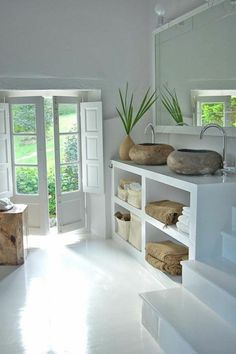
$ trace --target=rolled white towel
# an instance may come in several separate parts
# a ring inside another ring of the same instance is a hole
[[[190,213],[190,207],[185,206],[184,205],[183,210]]]
[[[188,227],[190,226],[190,217],[187,215],[181,215],[178,217],[178,221],[179,221]]]
[[[191,216],[191,212],[190,207],[183,207],[182,214],[187,216]]]
[[[189,227],[188,227],[184,224],[182,222],[178,221],[176,224],[178,230],[187,234],[189,234]]]
[[[183,208],[183,212],[190,214],[191,214],[191,210],[190,207],[188,207],[184,206]]]

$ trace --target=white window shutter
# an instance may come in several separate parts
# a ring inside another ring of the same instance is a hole
[[[104,194],[104,173],[103,150],[103,130],[102,107],[102,102],[84,102],[80,104],[81,120],[81,138],[82,160],[83,191],[89,193]]]
[[[11,160],[11,149],[10,132],[9,109],[9,104],[4,103],[0,103],[0,198],[7,197],[11,197],[13,194],[12,171]]]

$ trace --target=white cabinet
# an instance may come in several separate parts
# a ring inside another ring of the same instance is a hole
[[[175,242],[180,242],[189,248],[189,259],[196,259],[201,260],[210,257],[217,257],[221,249],[221,231],[230,225],[232,206],[236,205],[236,178],[232,176],[182,176],[171,172],[167,166],[140,166],[136,165],[132,162],[123,162],[111,160],[112,168],[112,203],[113,237],[144,265],[154,272],[159,277],[169,282],[169,279],[162,273],[149,266],[145,260],[145,246],[147,242],[154,241],[171,240]],[[190,207],[191,213],[191,223],[189,235],[178,231],[175,225],[167,226],[155,219],[145,213],[145,207],[148,202],[167,199],[180,202]],[[129,212],[140,218],[141,224],[142,246],[140,251],[136,249],[117,234],[117,227],[114,215],[117,211]],[[117,189],[121,178],[130,180],[134,180],[141,183],[142,187],[142,208],[138,209],[117,197]]]

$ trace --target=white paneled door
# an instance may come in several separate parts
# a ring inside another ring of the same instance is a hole
[[[82,189],[81,166],[81,151],[80,130],[79,107],[80,102],[78,97],[53,97],[54,131],[55,157],[56,185],[57,217],[58,232],[65,232],[84,227],[85,221],[85,217],[84,194]]]
[[[0,105],[0,198],[9,197],[13,196],[12,183],[12,178],[11,157],[10,136],[9,113],[9,105],[2,103]]]
[[[44,113],[44,101],[43,97],[19,97],[9,99],[11,124],[12,155],[13,179],[13,199],[15,203],[24,204],[28,204],[28,220],[30,233],[41,234],[46,234],[49,230],[48,203],[47,177],[46,158],[45,134]]]
[[[80,104],[81,110],[81,126],[82,148],[83,184],[83,190],[88,193],[103,194],[104,192],[104,173],[103,150],[103,128],[102,121],[102,102],[84,102]]]

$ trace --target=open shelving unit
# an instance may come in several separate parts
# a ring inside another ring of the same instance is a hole
[[[145,259],[145,246],[147,242],[155,242],[168,240],[185,245],[189,250],[189,259],[195,260],[210,256],[213,253],[217,243],[221,242],[220,235],[222,215],[230,217],[230,208],[224,201],[231,192],[235,178],[228,178],[224,176],[188,176],[178,175],[170,171],[167,166],[146,166],[136,165],[132,162],[125,162],[112,160],[112,216],[113,238],[159,279],[162,281],[163,285],[167,287],[176,286],[173,280],[181,283],[181,277],[171,277],[160,271],[152,267]],[[148,202],[165,199],[180,202],[189,207],[191,211],[190,230],[189,235],[179,231],[175,225],[170,225],[166,226],[161,222],[146,214],[145,207]],[[124,241],[117,233],[117,229],[114,215],[117,210],[130,212],[140,218],[141,224],[142,246],[140,251],[134,248],[128,241]],[[136,208],[128,203],[118,198],[117,193],[117,189],[119,182],[123,178],[139,182],[142,187],[142,204],[141,209]]]

